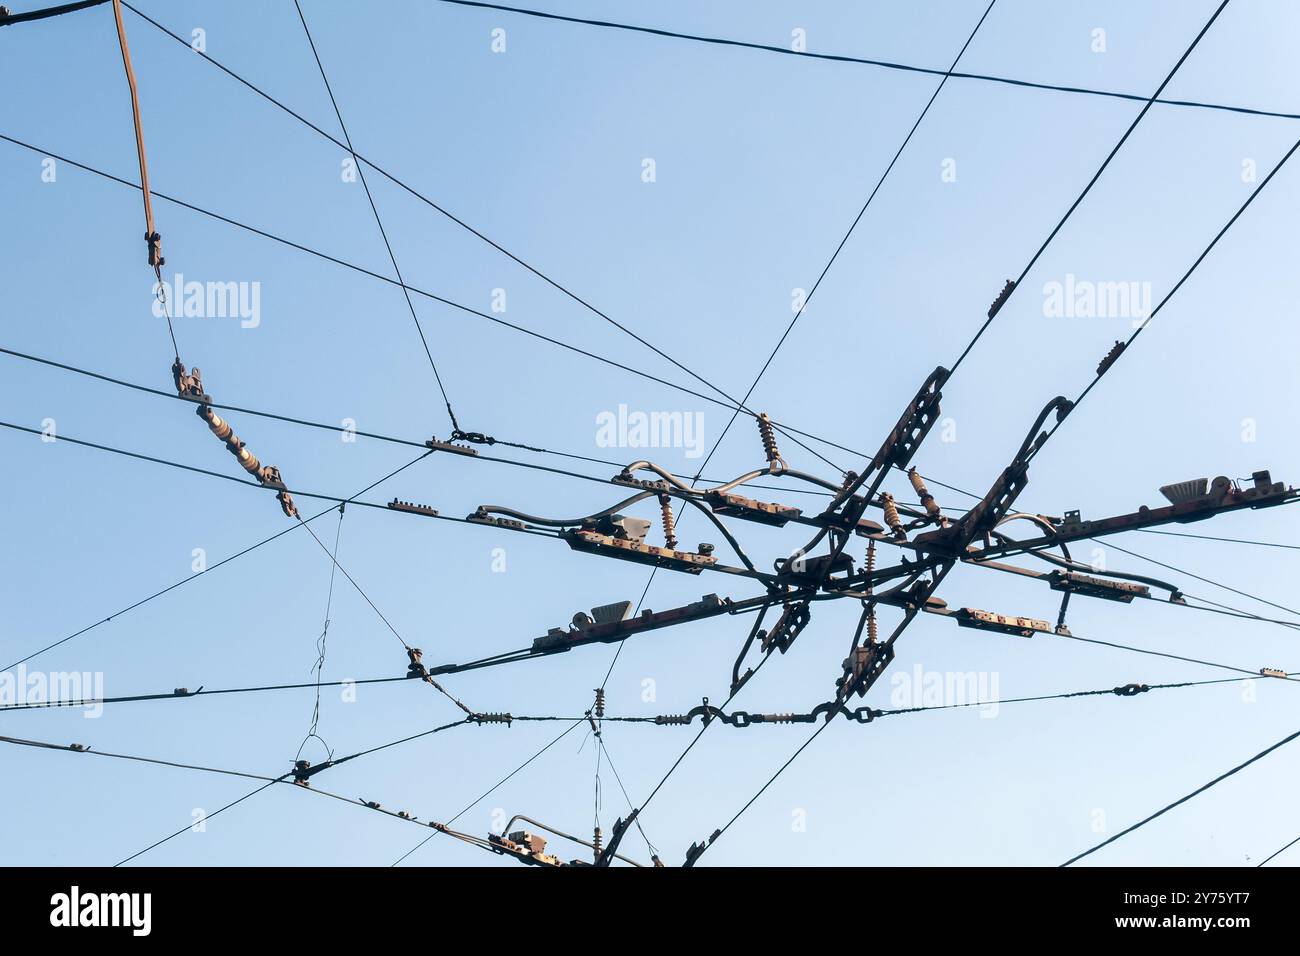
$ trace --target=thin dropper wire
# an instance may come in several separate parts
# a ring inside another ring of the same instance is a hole
[[[447,822],[449,826],[488,796],[541,756],[585,721],[585,717],[577,719],[556,737],[465,807]],[[439,831],[435,831],[394,861],[389,867],[396,867],[406,859],[430,841]]]
[[[277,539],[333,511],[337,505],[336,503],[297,524],[291,525],[268,537],[207,567],[201,574],[193,574],[170,585],[60,639],[6,666],[3,670],[9,670],[117,618],[130,612],[174,590],[203,577],[220,567],[248,554]],[[432,452],[425,452],[364,488],[346,500],[349,504],[363,494],[394,477],[428,456]]]
[[[742,407],[746,405],[778,353],[852,236],[873,201],[942,91],[954,70],[974,40],[998,0],[991,0],[932,93],[877,181],[801,304],[752,382],[715,443],[714,450],[721,444],[738,416]]]
[[[398,282],[402,289],[405,300],[445,404],[454,431],[459,429],[452,406],[406,284],[364,173],[364,165],[358,158],[318,51],[299,2],[294,0],[296,10],[336,116],[348,151],[351,156],[383,241]]]

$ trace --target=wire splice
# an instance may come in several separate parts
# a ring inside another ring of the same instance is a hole
[[[987,312],[987,318],[992,319],[999,312],[1014,290],[1016,286],[1016,281],[1008,279],[1003,288],[993,302]]]
[[[1115,343],[1098,365],[1096,371],[1098,377],[1104,375],[1116,362],[1127,346],[1127,343],[1121,340],[1116,340]]]

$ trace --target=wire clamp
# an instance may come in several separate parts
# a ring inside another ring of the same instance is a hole
[[[431,682],[430,676],[427,666],[422,663],[422,649],[407,646],[406,650],[409,660],[407,678],[419,678],[427,682]]]
[[[712,842],[716,840],[721,834],[721,829],[716,829],[704,843],[693,843],[687,852],[683,868],[692,868],[698,858]]]
[[[148,265],[157,270],[161,269],[165,264],[165,260],[161,254],[161,236],[156,230],[145,234],[145,240],[148,246]]]
[[[210,403],[210,398],[203,390],[200,370],[196,367],[187,371],[185,366],[178,357],[172,365],[173,380],[180,398],[197,401],[204,404]]]
[[[451,441],[462,441],[474,444],[495,445],[498,441],[493,437],[480,432],[467,432],[457,428],[452,431],[451,436]]]

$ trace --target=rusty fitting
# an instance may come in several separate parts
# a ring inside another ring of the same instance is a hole
[[[203,390],[200,370],[196,367],[188,371],[178,357],[172,365],[173,380],[179,396],[206,400]]]
[[[906,535],[892,494],[888,492],[883,492],[881,498],[884,520],[896,538],[903,539]]]
[[[947,522],[943,517],[940,508],[925,484],[924,480],[914,466],[907,471],[910,482],[920,501],[930,518],[937,521],[944,526]]]

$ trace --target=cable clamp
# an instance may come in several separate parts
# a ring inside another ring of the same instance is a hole
[[[145,240],[148,245],[148,265],[157,270],[165,265],[165,260],[161,254],[161,236],[158,232],[154,231],[145,234]]]
[[[421,649],[407,646],[406,650],[409,660],[407,678],[418,678],[428,681],[430,680],[428,668],[422,662],[422,653]]]
[[[451,441],[463,441],[475,444],[495,445],[498,441],[494,437],[488,436],[480,432],[467,432],[455,427],[451,434]]]
[[[334,765],[334,761],[330,760],[314,766],[309,761],[300,759],[295,761],[292,773],[295,784],[305,787],[310,787],[309,778],[315,774]]]
[[[683,868],[690,868],[694,866],[695,862],[708,846],[721,835],[721,829],[716,829],[704,843],[693,843],[687,852]]]
[[[203,390],[200,370],[196,367],[187,371],[185,366],[178,357],[172,365],[172,372],[175,386],[179,397],[196,401],[206,404],[210,402],[210,398]]]

